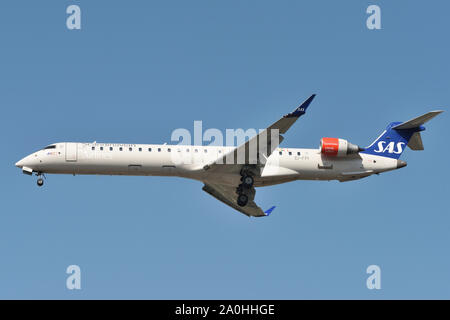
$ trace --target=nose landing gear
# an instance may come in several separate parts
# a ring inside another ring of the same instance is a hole
[[[45,177],[44,178],[46,177],[41,173],[39,171],[36,175],[38,176],[37,183],[38,186],[41,187],[44,185],[44,179],[41,177]]]

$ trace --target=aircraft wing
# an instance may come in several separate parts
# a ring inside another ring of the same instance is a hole
[[[232,170],[239,172],[241,165],[248,164],[265,164],[266,160],[284,139],[281,134],[286,133],[291,126],[296,122],[299,117],[305,114],[306,110],[316,95],[314,93],[292,112],[287,114],[267,128],[263,130],[257,135],[249,139],[249,140],[210,164],[205,166],[206,171],[207,170],[214,168],[213,172],[218,167],[222,167],[222,170],[229,170],[234,168],[223,168],[223,165],[240,165]]]
[[[216,184],[205,183],[202,189],[203,190],[222,202],[244,214],[248,216],[259,217],[268,216],[272,212],[275,207],[272,207],[264,212],[254,201],[254,200],[250,198],[246,206],[244,207],[237,205],[237,199],[236,188],[229,186],[224,185]],[[253,199],[255,193],[254,188],[252,189]]]

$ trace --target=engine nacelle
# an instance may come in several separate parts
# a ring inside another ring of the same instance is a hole
[[[321,139],[320,144],[320,152],[324,155],[334,157],[344,157],[351,154],[355,154],[359,152],[364,150],[364,149],[347,141],[347,140],[342,139],[325,137]]]

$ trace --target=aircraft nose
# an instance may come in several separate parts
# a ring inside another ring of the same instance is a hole
[[[32,155],[28,155],[17,162],[16,161],[15,166],[22,169],[25,167],[29,168],[33,168],[37,163],[36,164],[36,159]]]
[[[24,166],[24,159],[22,159],[17,162],[15,164],[16,167],[21,168]]]

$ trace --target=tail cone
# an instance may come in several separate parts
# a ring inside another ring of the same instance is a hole
[[[407,166],[407,162],[401,160],[397,160],[397,168],[401,168]]]

